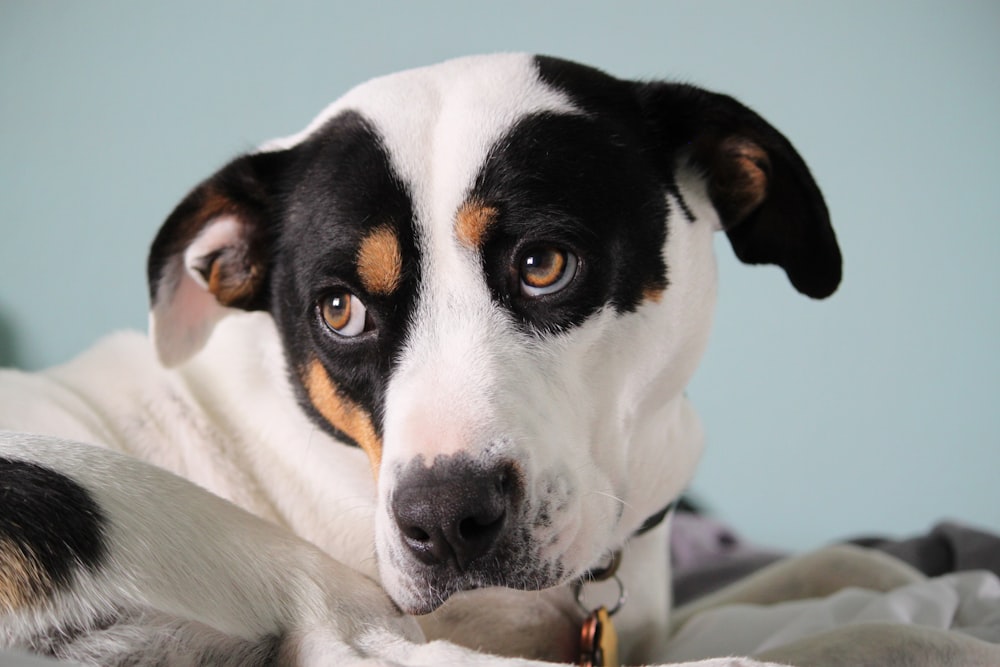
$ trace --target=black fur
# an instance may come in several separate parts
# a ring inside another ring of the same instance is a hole
[[[687,161],[709,180],[709,190],[738,259],[748,263],[770,263],[783,267],[796,290],[819,299],[833,294],[841,279],[841,256],[823,197],[803,159],[784,136],[752,110],[732,98],[687,85],[666,82],[636,83],[618,80],[590,67],[548,57],[537,57],[536,62],[541,79],[570,96],[583,109],[612,117],[624,118],[641,137],[643,149],[659,172],[661,181],[669,191],[677,193],[676,173]],[[731,138],[744,139],[759,147],[769,157],[766,199],[749,213],[733,207],[717,182],[725,173],[719,166],[727,160],[722,147]],[[691,218],[682,201],[683,213]]]
[[[350,443],[350,436],[337,430],[319,415],[306,394],[301,377],[310,362],[319,359],[342,394],[371,413],[376,431],[381,434],[385,384],[404,336],[420,276],[419,253],[415,239],[411,199],[402,181],[394,172],[379,137],[360,114],[345,111],[328,122],[305,141],[287,150],[241,156],[196,188],[170,215],[153,245],[149,262],[152,301],[157,301],[168,263],[195,238],[216,209],[237,215],[245,227],[245,240],[230,267],[250,274],[250,265],[262,277],[251,292],[230,305],[249,310],[269,310],[276,320],[301,405],[320,426]],[[372,229],[388,226],[399,240],[404,270],[399,288],[389,296],[367,293],[357,273],[356,256],[363,237]],[[360,298],[367,310],[369,331],[355,338],[343,338],[326,328],[318,306],[323,297],[345,289]]]
[[[68,477],[38,464],[0,457],[0,540],[19,550],[25,559],[38,565],[49,581],[37,581],[38,588],[31,593],[43,596],[70,586],[76,569],[81,566],[93,570],[99,568],[107,553],[104,540],[105,518],[99,506],[85,489]]]
[[[473,190],[473,196],[498,210],[498,221],[490,227],[483,248],[483,263],[488,283],[496,299],[511,309],[531,330],[558,331],[578,325],[599,309],[609,305],[621,312],[634,311],[647,289],[659,290],[667,287],[667,269],[661,252],[666,236],[666,188],[643,154],[637,137],[625,119],[612,116],[571,116],[545,113],[524,118],[493,148]],[[577,276],[565,289],[542,297],[526,298],[520,295],[518,274],[512,270],[522,252],[533,247],[553,245],[573,251],[580,259]]]
[[[675,170],[680,160],[686,160],[707,176],[711,196],[737,257],[748,264],[769,263],[783,267],[796,290],[816,299],[831,295],[840,283],[842,259],[823,197],[805,162],[784,136],[754,112],[732,98],[682,84],[650,83],[638,85],[636,92],[644,107],[651,134],[650,148],[660,156],[661,166],[665,173]],[[767,196],[758,207],[739,217],[730,217],[731,206],[724,196],[725,189],[716,187],[723,171],[720,167],[726,160],[722,146],[730,138],[745,139],[762,149],[769,158]]]
[[[282,210],[282,239],[275,258],[271,309],[282,335],[291,368],[300,370],[317,355],[342,393],[373,415],[374,426],[381,436],[385,384],[401,347],[415,299],[420,275],[420,257],[415,236],[411,198],[400,178],[396,175],[377,135],[359,114],[347,112],[329,121],[326,126],[296,148],[295,169],[285,188],[288,198]],[[390,227],[398,239],[403,263],[400,285],[391,295],[367,293],[357,273],[356,256],[365,234],[378,227]],[[342,289],[357,295],[366,306],[370,330],[355,338],[341,338],[326,326],[316,304],[327,294]],[[297,379],[293,379],[309,412],[316,415]]]

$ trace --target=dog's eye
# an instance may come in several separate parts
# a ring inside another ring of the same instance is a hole
[[[349,337],[357,336],[365,331],[366,319],[366,309],[362,302],[355,296],[348,292],[337,292],[325,296],[320,303],[321,311],[324,321],[330,329],[340,336]]]
[[[575,276],[579,259],[572,253],[555,247],[539,247],[530,249],[521,256],[519,269],[521,290],[523,295],[532,297],[554,293],[566,287]]]

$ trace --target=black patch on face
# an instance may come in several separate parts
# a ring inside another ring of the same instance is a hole
[[[30,591],[40,597],[70,585],[75,569],[81,566],[93,571],[99,568],[106,555],[104,536],[105,516],[87,490],[68,477],[38,464],[0,457],[0,541],[19,551],[24,559],[37,565],[49,581],[38,582],[39,590]]]
[[[641,98],[643,94],[641,85],[613,77],[596,68],[548,56],[535,56],[535,63],[540,79],[567,95],[576,106],[589,112],[613,116],[624,119],[643,134],[643,148],[649,154],[653,146],[659,147],[659,143],[650,141],[651,135],[658,133],[643,109]],[[695,217],[682,195],[676,182],[675,165],[676,150],[682,146],[676,146],[670,151],[649,155],[651,163],[659,170],[659,175],[667,192],[673,196],[682,214],[688,222],[695,222]],[[678,136],[689,136],[678,132]]]
[[[300,401],[316,421],[341,438],[351,439],[329,426],[308,400],[299,376],[308,363],[317,357],[344,395],[370,412],[377,432],[381,435],[385,385],[397,355],[416,296],[419,266],[411,197],[394,171],[379,136],[360,114],[348,112],[335,117],[303,143],[295,147],[291,168],[286,172],[282,211],[282,234],[272,270],[271,297],[272,312],[282,336]],[[389,295],[368,293],[357,273],[357,252],[366,234],[379,227],[391,229],[398,240],[402,261],[401,284]],[[344,291],[355,294],[366,306],[368,322],[365,333],[353,338],[341,338],[326,325],[317,305],[325,295]]]
[[[648,290],[663,290],[667,284],[667,269],[661,252],[666,239],[667,187],[642,150],[642,126],[637,113],[619,95],[611,112],[573,115],[542,113],[526,117],[495,145],[475,183],[471,196],[497,210],[497,220],[488,230],[483,246],[483,262],[489,286],[496,299],[511,309],[530,330],[557,331],[579,324],[599,309],[608,305],[618,312],[633,312]],[[521,295],[518,268],[523,253],[537,247],[557,247],[574,253],[580,259],[576,277],[565,289],[540,297],[528,297]]]

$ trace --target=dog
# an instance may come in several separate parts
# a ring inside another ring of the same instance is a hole
[[[460,59],[369,81],[332,103],[303,131],[235,159],[195,188],[166,219],[149,254],[150,335],[114,334],[68,364],[36,374],[5,371],[0,381],[0,489],[6,504],[0,520],[0,645],[90,664],[431,664],[508,665],[607,660],[615,651],[607,609],[629,596],[613,619],[625,662],[656,662],[671,634],[666,532],[669,507],[691,480],[702,446],[702,428],[684,392],[708,341],[716,290],[713,238],[723,232],[743,263],[778,265],[799,292],[816,299],[831,295],[841,280],[841,256],[824,200],[804,161],[784,136],[737,100],[688,85],[621,80],[589,67],[549,57],[506,54]],[[918,576],[902,566],[845,547],[778,570],[705,604],[814,594],[844,584],[814,575],[833,562],[875,562],[868,586],[889,588]],[[581,647],[581,628],[593,616],[605,644]],[[793,571],[819,582],[792,591]],[[701,664],[764,664],[748,658],[711,660]]]

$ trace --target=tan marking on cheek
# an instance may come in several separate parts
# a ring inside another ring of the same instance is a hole
[[[377,479],[382,455],[382,441],[376,432],[369,413],[352,401],[341,395],[325,369],[319,361],[313,359],[306,371],[304,381],[307,392],[312,403],[320,414],[333,426],[354,440],[368,456],[372,467],[373,474]]]
[[[397,289],[401,280],[402,268],[402,259],[398,239],[395,233],[388,227],[383,226],[375,229],[364,238],[358,251],[357,259],[358,273],[365,288],[370,292],[381,295],[389,295]]]
[[[498,213],[496,208],[488,206],[476,201],[469,201],[462,205],[456,216],[455,230],[458,240],[468,248],[476,249],[480,247],[488,230],[495,221]]]
[[[33,556],[26,554],[8,539],[0,538],[0,611],[11,611],[28,606],[43,599],[54,588],[51,579],[40,566]]]

